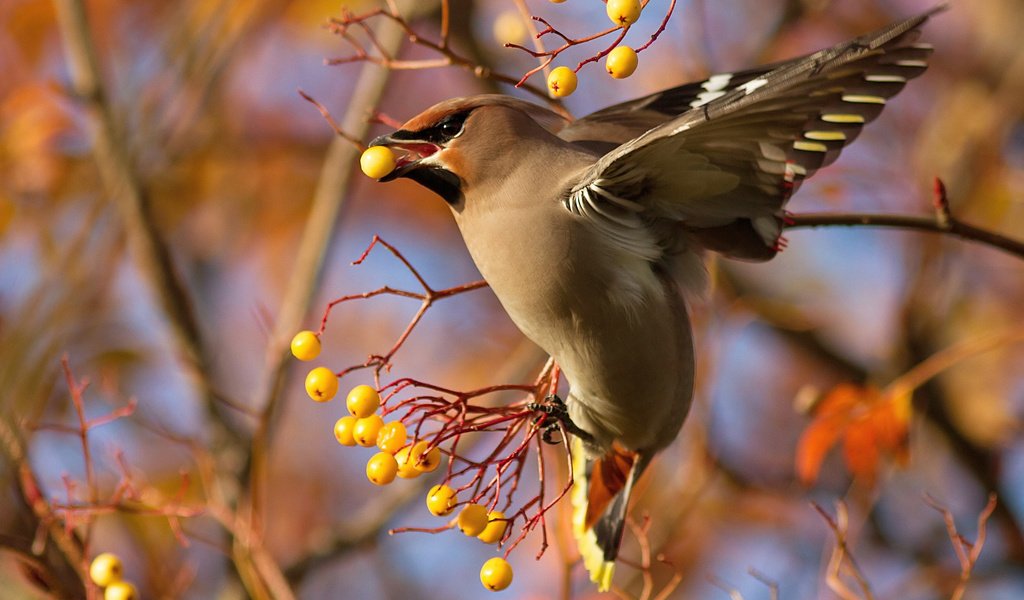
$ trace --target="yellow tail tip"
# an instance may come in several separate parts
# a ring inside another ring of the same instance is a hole
[[[601,565],[596,569],[590,573],[591,577],[591,581],[597,583],[599,592],[606,592],[610,590],[614,571],[615,563],[608,561],[602,561]]]
[[[573,459],[574,480],[571,496],[571,503],[573,507],[573,529],[583,564],[590,576],[591,581],[596,583],[600,592],[606,592],[610,590],[614,569],[614,562],[604,560],[603,550],[598,546],[596,536],[592,529],[587,529],[585,525],[585,518],[587,510],[587,483],[585,475],[586,461],[585,449],[578,438],[573,438]]]

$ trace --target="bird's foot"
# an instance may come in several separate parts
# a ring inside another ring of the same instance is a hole
[[[571,419],[565,402],[555,394],[546,397],[544,401],[539,403],[533,402],[527,405],[528,410],[538,413],[534,418],[533,423],[540,423],[542,428],[542,440],[549,444],[558,444],[562,442],[553,438],[554,434],[559,431],[565,431],[589,443],[593,442],[593,436],[576,425]]]

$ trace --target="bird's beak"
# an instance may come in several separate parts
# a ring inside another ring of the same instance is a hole
[[[415,139],[411,132],[401,130],[394,133],[380,136],[371,141],[369,146],[385,146],[396,152],[397,160],[395,169],[383,178],[379,181],[386,182],[404,176],[411,171],[422,166],[421,161],[439,151],[440,147],[432,143]]]
[[[400,130],[393,133],[380,136],[371,141],[369,146],[386,146],[395,151],[398,156],[395,169],[387,175],[378,180],[382,182],[388,182],[401,177],[409,178],[435,192],[451,204],[455,204],[462,196],[462,183],[459,177],[450,171],[440,162],[431,158],[443,148],[438,144],[418,138],[417,132]]]

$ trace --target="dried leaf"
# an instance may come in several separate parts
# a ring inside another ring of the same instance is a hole
[[[892,456],[900,466],[905,465],[909,457],[908,430],[911,413],[911,394],[885,395],[876,387],[863,387],[850,384],[839,384],[819,402],[814,412],[814,417],[800,438],[795,459],[797,475],[805,485],[813,483],[817,478],[826,455],[841,439],[844,459],[852,475],[866,485],[874,485],[882,456]]]

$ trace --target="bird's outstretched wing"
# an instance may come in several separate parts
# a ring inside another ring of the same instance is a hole
[[[635,225],[637,221],[667,220],[682,223],[703,246],[740,258],[763,259],[772,257],[780,231],[782,207],[804,179],[835,160],[866,123],[878,116],[888,99],[900,91],[906,82],[924,72],[932,47],[916,42],[920,26],[932,15],[945,8],[944,4],[928,12],[836,46],[778,65],[768,71],[745,71],[732,86],[732,77],[724,75],[699,85],[704,95],[693,86],[676,87],[675,107],[689,99],[689,110],[612,149],[587,170],[565,199],[566,209],[594,220],[602,230],[620,239],[629,233],[615,229]],[[594,123],[610,119],[611,113],[646,112],[643,99],[587,116]],[[584,141],[589,124],[573,125],[577,132],[562,135]],[[669,95],[649,97],[649,106],[670,102]]]
[[[584,144],[606,144],[609,151],[686,112],[723,96],[730,91],[764,75],[784,63],[775,63],[733,73],[714,74],[704,81],[689,83],[654,93],[643,97],[607,107],[571,122],[558,132],[559,137],[568,141]]]

